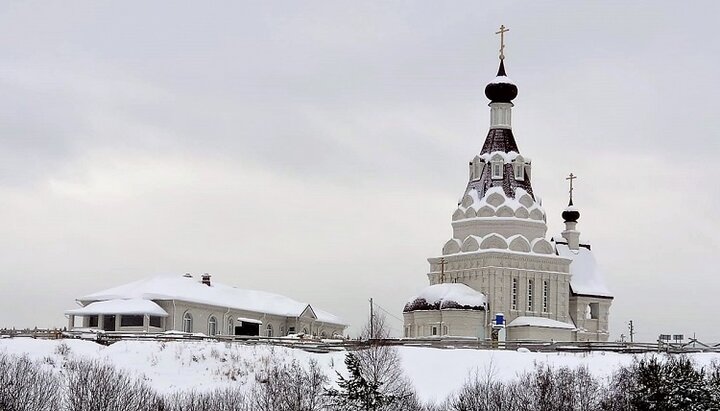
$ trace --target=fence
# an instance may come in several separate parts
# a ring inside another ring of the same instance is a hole
[[[333,340],[310,338],[223,336],[219,335],[211,337],[205,335],[176,332],[158,333],[133,333],[111,332],[67,331],[60,329],[35,329],[22,330],[8,329],[0,329],[0,338],[25,337],[44,339],[77,338],[92,340],[105,345],[109,345],[119,341],[133,340],[146,341],[213,341],[253,345],[261,344],[296,348],[311,352],[325,353],[333,351],[358,350],[373,345],[421,347],[440,349],[481,349],[512,350],[525,349],[535,352],[592,352],[596,351],[626,353],[637,353],[660,352],[676,354],[684,353],[705,352],[720,353],[720,344],[707,344],[692,338],[687,343],[672,343],[660,341],[653,343],[575,341],[571,342],[559,341],[509,341],[503,342],[480,340],[473,338],[451,338],[447,337],[431,338],[395,338],[367,340]]]

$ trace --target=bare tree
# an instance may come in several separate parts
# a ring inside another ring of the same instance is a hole
[[[59,409],[61,404],[61,386],[60,379],[49,370],[45,370],[42,366],[30,360],[27,356],[17,357],[0,354],[0,410],[7,411],[47,411]]]
[[[393,403],[385,408],[396,411],[417,410],[419,405],[413,386],[404,373],[397,348],[387,344],[382,341],[390,336],[390,330],[384,314],[377,311],[365,326],[361,334],[362,339],[369,341],[368,347],[361,349],[354,353],[359,360],[363,376],[372,384],[379,386],[383,395],[395,399]]]
[[[94,411],[98,410],[113,411],[135,411],[156,410],[160,408],[162,401],[157,395],[144,381],[131,377],[127,372],[116,369],[113,365],[96,361],[77,361],[68,363],[67,368],[67,411]]]

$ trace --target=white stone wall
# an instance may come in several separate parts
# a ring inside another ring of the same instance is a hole
[[[574,331],[570,330],[560,329],[542,327],[522,326],[517,327],[507,327],[507,341],[531,341],[535,340],[548,341],[575,341]]]
[[[570,314],[578,330],[577,337],[579,341],[607,341],[609,336],[609,310],[613,299],[608,298],[574,295],[569,298],[570,302]]]
[[[524,254],[512,252],[494,251],[445,255],[444,275],[441,275],[440,257],[428,259],[431,265],[431,271],[428,275],[431,285],[442,282],[460,282],[488,296],[488,319],[485,325],[485,335],[490,335],[490,325],[495,313],[504,313],[507,323],[520,316],[530,316],[543,317],[567,323],[571,321],[569,313],[569,284],[570,280],[569,265],[571,260],[551,255]],[[533,279],[533,309],[528,308],[528,279]],[[512,281],[517,278],[517,304],[514,310],[512,306]],[[548,281],[547,310],[543,311],[543,281]]]
[[[405,327],[404,336],[411,338],[421,337],[462,336],[470,336],[484,339],[486,334],[484,325],[486,321],[486,312],[479,310],[442,309],[444,310],[422,310],[404,313],[404,321]],[[437,334],[433,335],[433,328],[437,329]]]

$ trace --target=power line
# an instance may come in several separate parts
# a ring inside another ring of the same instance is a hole
[[[404,323],[404,320],[396,316],[387,310],[383,307],[376,303],[373,303],[374,305],[385,313],[389,316],[403,323]]]

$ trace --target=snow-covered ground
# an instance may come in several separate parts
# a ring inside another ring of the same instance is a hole
[[[25,355],[58,368],[65,361],[73,359],[94,359],[111,363],[144,378],[160,392],[165,393],[181,390],[208,390],[221,387],[245,385],[253,381],[255,372],[272,357],[306,366],[311,358],[315,359],[332,381],[336,379],[335,371],[344,372],[344,352],[325,354],[309,353],[301,350],[263,345],[251,346],[232,343],[202,342],[170,342],[124,341],[106,347],[84,340],[36,340],[27,338],[0,339],[0,351],[8,354]],[[632,362],[633,355],[597,352],[592,354],[544,353],[458,349],[438,349],[400,346],[399,351],[404,369],[424,401],[441,401],[460,387],[472,372],[491,373],[499,380],[510,380],[539,364],[547,364],[556,367],[566,366],[573,367],[584,365],[596,376],[610,376],[615,369]],[[692,357],[700,367],[720,360],[720,354],[693,354]],[[59,344],[69,347],[69,352],[64,353]]]

